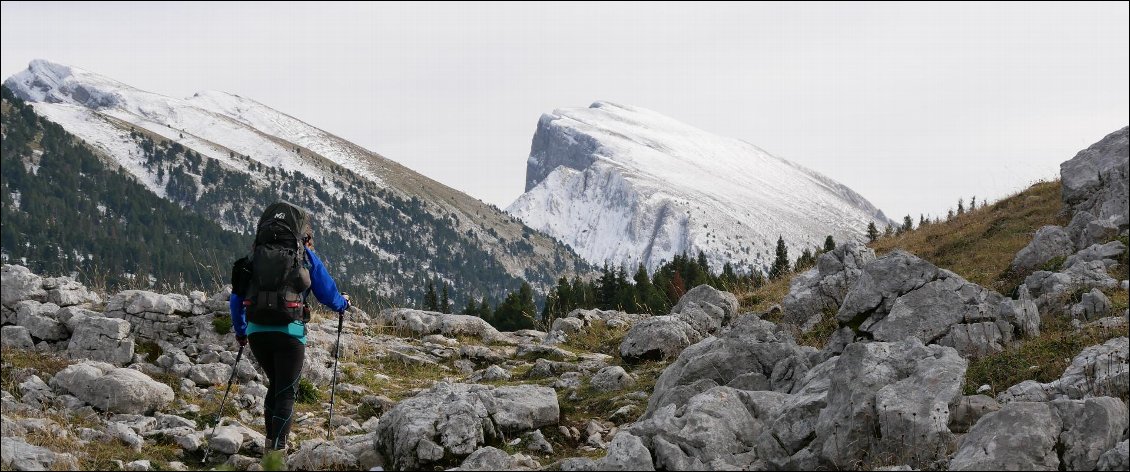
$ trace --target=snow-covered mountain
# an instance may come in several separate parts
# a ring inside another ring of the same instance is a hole
[[[214,221],[230,231],[249,233],[265,205],[281,197],[311,209],[323,249],[335,256],[351,280],[384,295],[421,291],[425,280],[436,279],[451,283],[457,292],[453,298],[499,296],[522,279],[544,288],[561,276],[588,269],[584,261],[558,242],[527,227],[495,207],[450,188],[350,142],[248,98],[221,92],[201,92],[183,100],[145,91],[81,69],[37,59],[4,83],[16,96],[33,104],[34,110],[84,141],[109,163],[125,169],[150,190]]]
[[[599,101],[586,108],[560,109],[540,117],[527,166],[526,192],[506,209],[529,225],[559,238],[591,262],[635,265],[642,261],[650,270],[677,254],[703,252],[715,271],[728,262],[741,270],[766,270],[774,259],[777,238],[783,237],[794,259],[805,248],[821,245],[829,234],[839,241],[862,238],[870,221],[882,228],[889,221],[883,213],[855,191],[816,172],[774,156],[745,141],[718,136],[646,109]]]

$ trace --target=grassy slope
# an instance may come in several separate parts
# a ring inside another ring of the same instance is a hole
[[[1028,244],[1036,230],[1045,225],[1066,225],[1067,219],[1062,215],[1061,184],[1057,181],[1039,183],[987,207],[982,207],[947,221],[929,225],[901,235],[882,238],[870,245],[880,257],[896,249],[904,249],[971,281],[1010,296],[1029,273],[1010,273],[1008,268],[1016,253]],[[1085,348],[1118,336],[1127,336],[1126,328],[1111,330],[1094,327],[1081,330],[1074,329],[1069,320],[1044,316],[1041,336],[1020,342],[1003,352],[970,362],[966,378],[965,394],[972,394],[980,385],[989,384],[994,394],[1029,378],[1045,383],[1060,377],[1069,362]],[[738,294],[744,311],[763,312],[785,298],[793,273],[755,290]],[[797,337],[801,344],[822,347],[833,330],[834,324],[824,322],[812,332]],[[1121,290],[1106,291],[1117,313],[1127,308],[1127,293]],[[1127,268],[1124,255],[1123,263],[1111,270],[1118,280],[1125,279]]]

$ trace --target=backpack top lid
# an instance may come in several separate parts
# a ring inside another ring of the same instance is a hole
[[[296,243],[304,238],[302,232],[307,225],[307,216],[305,211],[287,202],[277,202],[268,206],[261,216],[257,225],[256,244],[264,244],[285,241],[292,241]]]

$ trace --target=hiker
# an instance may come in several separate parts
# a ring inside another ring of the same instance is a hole
[[[235,262],[232,279],[233,289],[229,304],[236,339],[241,346],[249,344],[253,355],[268,377],[268,389],[264,403],[266,448],[273,450],[285,450],[304,359],[307,330],[310,314],[306,299],[311,291],[318,301],[340,315],[350,307],[349,299],[339,292],[336,284],[314,251],[312,232],[306,212],[284,201],[268,206],[259,220],[251,254]]]

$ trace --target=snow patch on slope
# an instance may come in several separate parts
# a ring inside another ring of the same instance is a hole
[[[558,237],[591,262],[642,263],[652,269],[677,254],[703,251],[716,271],[727,261],[742,269],[764,270],[772,260],[777,236],[784,237],[794,258],[806,247],[821,245],[828,234],[840,241],[861,238],[869,221],[884,224],[888,221],[882,213],[854,191],[818,173],[772,155],[744,141],[717,136],[645,109],[598,101],[588,108],[557,110],[540,118],[527,167],[527,191],[506,210],[533,227]]]

